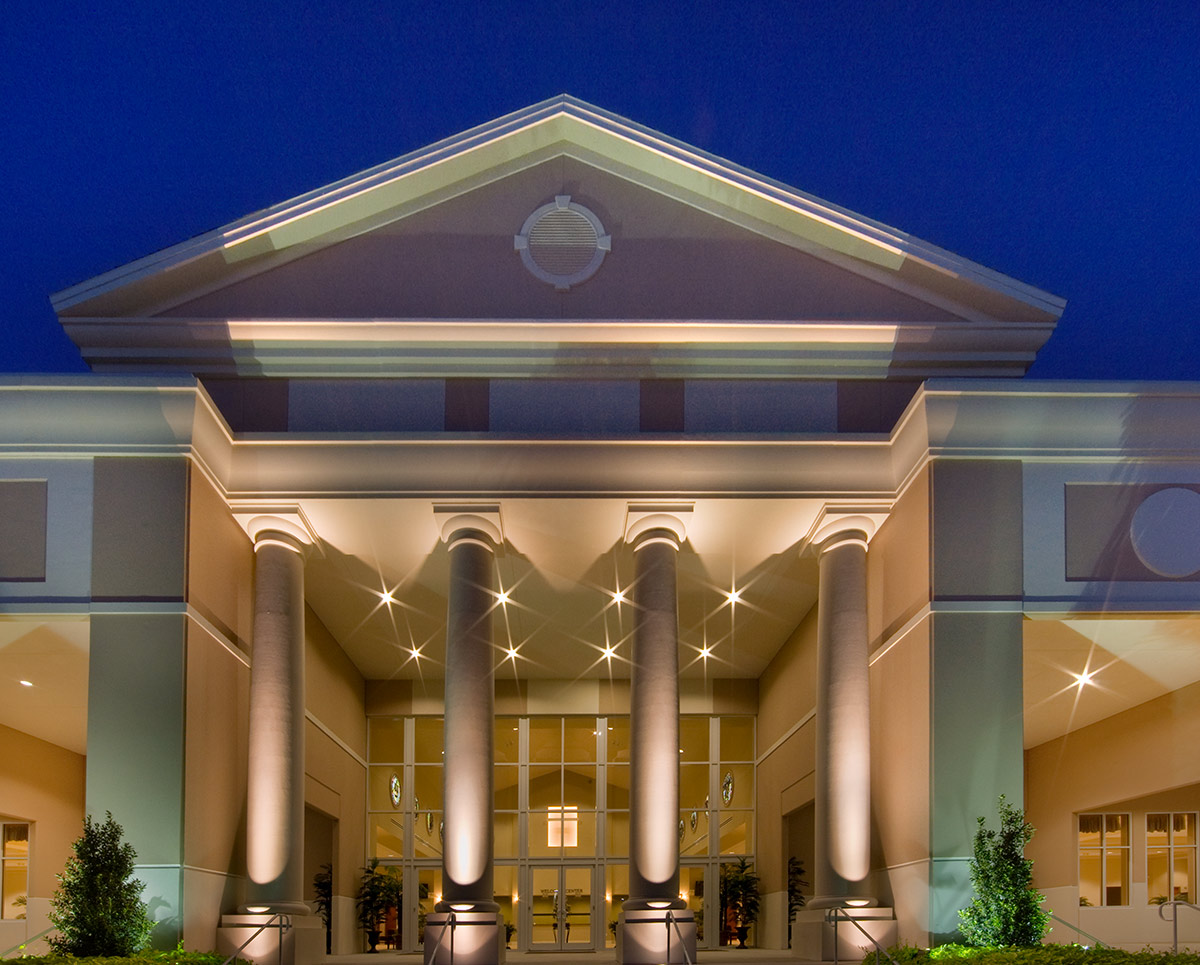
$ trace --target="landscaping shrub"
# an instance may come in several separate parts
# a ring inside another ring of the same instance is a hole
[[[1024,849],[1034,834],[1034,828],[1026,822],[1022,809],[1008,804],[1002,794],[997,802],[1001,828],[996,832],[987,828],[983,817],[979,817],[969,875],[976,893],[969,906],[959,912],[961,931],[968,945],[978,947],[1040,945],[1050,917],[1040,906],[1045,897],[1032,888],[1032,860],[1025,858]]]
[[[74,853],[58,878],[60,885],[51,901],[50,922],[59,932],[47,941],[56,952],[77,956],[126,957],[142,949],[148,944],[153,925],[141,900],[143,884],[132,876],[136,853],[130,844],[122,842],[123,830],[109,812],[104,823],[94,823],[90,815],[85,819],[83,834],[72,845]]]

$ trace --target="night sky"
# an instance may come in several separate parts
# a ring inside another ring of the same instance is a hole
[[[988,2],[571,3],[474,4],[259,2],[5,2],[0,30],[0,168],[9,187],[0,209],[0,372],[76,372],[85,366],[56,323],[50,293],[263,208],[561,92],[573,95],[1068,299],[1067,312],[1030,374],[1039,378],[1200,379],[1200,2],[1196,0]]]

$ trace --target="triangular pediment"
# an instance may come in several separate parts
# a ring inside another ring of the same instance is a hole
[[[276,375],[355,374],[365,357],[378,375],[571,375],[625,359],[625,371],[732,375],[885,375],[899,367],[909,376],[973,372],[1008,375],[1027,366],[1062,312],[1061,300],[564,96],[546,102],[256,215],[62,292],[54,300],[62,322],[94,367]],[[592,212],[605,231],[603,264],[586,282],[558,287],[526,271],[516,235],[538,206],[568,199]],[[654,364],[665,343],[664,368]]]

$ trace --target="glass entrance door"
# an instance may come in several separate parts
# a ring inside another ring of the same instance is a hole
[[[530,895],[531,925],[530,948],[534,950],[564,949],[575,950],[588,950],[593,947],[592,928],[592,887],[593,869],[589,866],[531,867],[531,884]]]

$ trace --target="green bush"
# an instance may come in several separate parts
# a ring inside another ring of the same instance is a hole
[[[980,948],[950,944],[922,950],[911,946],[894,946],[887,951],[901,965],[928,965],[949,960],[957,960],[967,965],[1199,965],[1200,955],[1188,952],[1176,954],[1149,951],[1131,952],[1105,948],[1089,948],[1077,945],[1048,944],[1028,947]],[[863,965],[875,965],[875,955],[873,950],[863,958]]]
[[[60,885],[51,901],[50,922],[59,932],[47,941],[56,952],[77,956],[125,957],[141,950],[148,944],[153,925],[141,900],[143,884],[132,876],[137,853],[129,843],[122,843],[123,830],[109,812],[104,823],[94,823],[90,815],[86,817],[83,833],[72,845],[74,853],[58,878]]]
[[[1025,946],[1040,945],[1050,917],[1040,906],[1045,897],[1032,888],[1032,861],[1024,857],[1024,849],[1034,834],[1034,828],[1025,821],[1023,810],[1008,804],[1002,794],[997,802],[1001,828],[996,832],[987,828],[983,817],[979,817],[970,869],[970,875],[975,894],[969,906],[959,912],[960,928],[967,944],[974,947]]]

